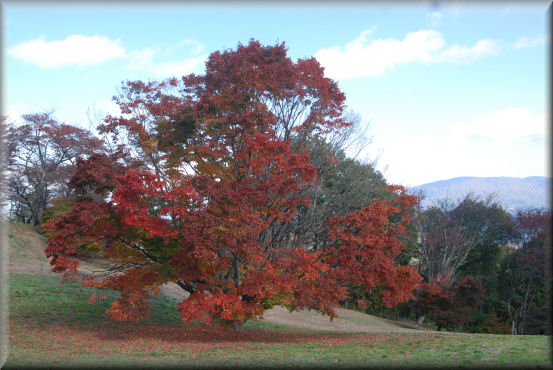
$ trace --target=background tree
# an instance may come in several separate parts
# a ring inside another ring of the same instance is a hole
[[[8,115],[3,115],[5,116],[0,115],[0,164],[1,168],[0,175],[0,205],[4,211],[9,201],[7,194],[7,182],[6,178],[7,160],[7,155],[5,135],[6,133],[6,127],[8,123]],[[7,218],[4,212],[2,212],[2,217]],[[2,225],[0,225],[0,233],[2,230]]]
[[[389,198],[388,185],[382,175],[374,169],[374,165],[358,161],[347,157],[344,151],[339,146],[324,139],[316,137],[304,142],[304,147],[309,152],[311,163],[317,167],[316,182],[300,191],[297,196],[311,200],[309,206],[301,206],[297,215],[293,220],[274,225],[267,231],[274,243],[283,245],[291,243],[304,245],[318,251],[325,246],[328,240],[328,226],[327,222],[331,216],[338,214],[344,215],[369,205],[371,201],[377,198],[384,199]]]
[[[418,208],[414,224],[417,230],[419,242],[419,256],[421,263],[421,273],[429,279],[447,275],[454,280],[458,276],[474,275],[492,279],[497,265],[501,246],[509,242],[512,232],[512,218],[504,209],[494,195],[484,198],[479,197],[472,193],[468,193],[460,201],[455,202],[448,198],[440,199],[436,205],[424,210]]]
[[[451,329],[458,329],[470,323],[472,313],[477,310],[485,292],[483,288],[481,279],[470,276],[465,277],[452,283],[448,276],[445,276],[440,279],[431,281],[431,283],[424,283],[419,291],[417,300],[413,306],[416,313],[421,317],[427,317],[434,321],[439,332],[442,328]]]
[[[465,263],[458,268],[457,272],[459,276],[480,276],[486,294],[475,317],[475,324],[479,321],[486,321],[490,319],[500,311],[500,299],[498,293],[498,276],[500,264],[506,247],[512,242],[513,234],[513,216],[506,211],[493,194],[487,197],[480,197],[470,194],[453,210],[452,217],[460,221],[467,233],[473,237],[474,247],[470,250]],[[478,319],[478,315],[483,316]]]
[[[239,44],[237,49],[211,53],[206,65],[206,73],[160,82],[126,82],[117,100],[122,116],[107,118],[100,130],[117,142],[119,157],[98,155],[79,161],[70,185],[76,194],[72,210],[49,222],[50,238],[46,253],[56,271],[75,274],[78,263],[73,257],[79,248],[89,249],[114,264],[107,274],[87,281],[91,285],[119,290],[122,298],[114,303],[108,313],[116,320],[138,320],[148,313],[148,292],[169,281],[175,282],[191,296],[178,305],[184,321],[217,319],[227,323],[238,322],[261,316],[265,309],[278,303],[292,309],[311,308],[332,316],[335,308],[346,296],[348,284],[362,285],[367,289],[380,288],[384,303],[392,305],[409,299],[421,278],[413,268],[396,265],[394,259],[404,246],[399,239],[409,221],[409,209],[416,200],[399,187],[388,187],[386,199],[375,199],[356,211],[327,217],[328,244],[316,246],[296,240],[285,243],[274,236],[273,230],[286,223],[292,223],[311,202],[302,193],[316,182],[317,168],[309,156],[310,144],[325,136],[340,135],[352,124],[344,113],[345,97],[334,82],[324,77],[322,68],[314,58],[292,62],[287,56],[284,44],[266,47],[253,40],[246,46]]]
[[[416,208],[414,228],[417,232],[419,271],[428,281],[437,281],[447,276],[450,285],[467,276],[474,276],[481,280],[483,289],[486,293],[473,317],[471,324],[465,326],[468,330],[480,331],[487,322],[500,311],[500,302],[498,292],[498,276],[499,266],[506,246],[511,242],[513,231],[512,216],[503,208],[494,195],[485,198],[469,193],[457,202],[447,198],[440,200],[432,207],[426,209]]]
[[[551,282],[551,277],[547,267],[551,260],[551,211],[542,209],[531,209],[529,210],[519,210],[515,217],[515,229],[519,242],[519,247],[506,257],[502,264],[499,281],[499,293],[503,304],[504,312],[508,317],[511,324],[512,334],[538,334],[551,333],[549,319],[547,315],[548,309],[547,297]]]
[[[466,233],[460,221],[452,217],[452,212],[455,208],[454,202],[447,198],[439,201],[438,204],[422,211],[417,215],[416,220],[419,244],[419,257],[422,262],[420,266],[422,275],[429,280],[435,280],[443,278],[447,276],[451,284],[456,278],[457,269],[466,262],[469,254],[475,245],[474,238]]]
[[[8,161],[7,167],[9,196],[11,207],[10,212],[13,217],[23,222],[31,223],[36,226],[42,222],[42,215],[54,197],[62,197],[70,195],[70,189],[65,185],[75,167],[76,160],[80,156],[86,156],[102,149],[102,143],[88,131],[80,128],[58,122],[52,117],[52,113],[23,114],[23,123],[19,125],[9,124],[6,130],[5,137]]]

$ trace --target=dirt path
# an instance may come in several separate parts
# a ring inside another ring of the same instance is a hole
[[[329,317],[313,311],[309,311],[289,312],[287,309],[277,306],[265,312],[264,317],[264,321],[311,329],[343,331],[352,332],[363,332],[378,333],[389,332],[393,333],[404,332],[420,332],[421,330],[417,329],[400,327],[396,324],[388,323],[385,325],[377,320],[373,320],[373,325],[365,321],[372,321],[366,318],[358,319],[353,318],[352,312],[364,316],[368,316],[358,312],[342,309],[337,309],[338,317],[330,322]]]

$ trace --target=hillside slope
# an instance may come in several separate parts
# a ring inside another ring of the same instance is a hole
[[[520,208],[535,207],[550,207],[550,189],[551,179],[547,177],[534,176],[524,178],[508,177],[460,177],[424,184],[410,188],[408,192],[413,193],[423,190],[425,198],[422,204],[425,207],[432,205],[436,200],[441,199],[447,196],[455,200],[459,199],[468,193],[473,192],[478,195],[485,196],[492,193],[496,194],[498,198],[509,212]]]
[[[409,332],[427,330],[418,326],[414,323],[388,320],[354,311],[345,309],[338,309],[338,317],[331,322],[328,317],[313,311],[290,312],[286,309],[278,306],[265,312],[264,321],[277,324],[301,328],[355,332]],[[53,275],[59,275],[51,271],[49,263],[44,254],[47,240],[43,235],[38,233],[36,228],[26,224],[14,223],[9,223],[5,229],[7,233],[6,238],[8,245],[9,258],[8,271],[12,273],[19,273]],[[181,300],[186,298],[188,294],[174,283],[169,283],[164,286],[162,290],[163,295]],[[81,260],[79,270],[84,273],[99,268],[98,262],[87,260]]]
[[[47,243],[47,238],[38,232],[38,229],[28,224],[18,223],[8,223],[4,229],[6,233],[5,238],[7,242],[8,272],[13,273],[23,273],[53,275],[60,275],[51,271],[50,261],[46,257],[44,253]],[[80,271],[85,272],[98,268],[99,263],[85,260],[80,260]]]

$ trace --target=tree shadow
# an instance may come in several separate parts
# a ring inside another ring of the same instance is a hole
[[[308,330],[284,329],[254,329],[246,328],[236,329],[222,326],[204,327],[200,326],[176,327],[130,323],[103,324],[103,323],[90,328],[98,339],[105,340],[122,340],[129,341],[137,339],[154,339],[169,342],[219,343],[226,342],[238,343],[242,342],[269,343],[297,343],[309,341],[325,341],[331,337],[333,342],[340,341],[350,341],[358,337],[360,333],[353,334],[349,333],[315,332]]]

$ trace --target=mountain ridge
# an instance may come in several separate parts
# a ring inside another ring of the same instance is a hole
[[[422,190],[425,195],[422,204],[425,208],[432,205],[436,200],[445,198],[447,196],[456,201],[463,197],[470,192],[480,196],[487,196],[491,194],[496,194],[498,199],[505,207],[508,211],[512,212],[519,209],[539,207],[550,208],[550,190],[551,178],[542,176],[514,177],[505,176],[491,177],[481,177],[463,176],[444,180],[440,180],[408,188],[408,193],[415,194]]]

